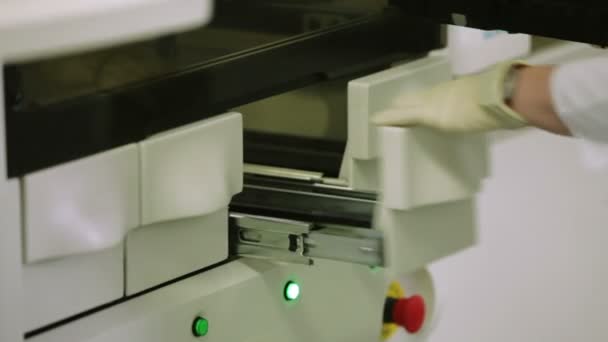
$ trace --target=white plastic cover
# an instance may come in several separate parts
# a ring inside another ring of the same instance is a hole
[[[129,145],[124,147],[27,175],[22,181],[24,201],[24,229],[25,263],[31,263],[73,255],[98,251],[116,246],[122,242],[129,230],[139,225],[139,181],[138,150],[136,145]]]
[[[232,196],[241,191],[243,184],[243,143],[242,116],[237,113],[230,113],[205,120],[152,137],[140,144],[142,180],[141,178],[142,227],[130,232],[126,244],[126,293],[131,294],[222,261],[228,257],[228,216],[227,209]]]
[[[217,211],[227,206],[233,195],[241,191],[243,184],[243,144],[241,115],[237,113],[229,113],[170,131],[153,137],[140,143],[142,183],[141,193],[142,207],[142,225],[203,215]]]
[[[9,61],[28,59],[63,53],[75,50],[89,49],[153,37],[205,24],[212,16],[213,0],[54,0],[50,1],[38,0],[2,0],[0,4],[0,60]]]

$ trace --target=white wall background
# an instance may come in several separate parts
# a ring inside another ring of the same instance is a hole
[[[431,269],[435,277],[441,320],[431,338],[430,342],[467,341],[513,342],[518,341],[585,342],[608,341],[608,171],[593,172],[585,168],[579,156],[579,150],[575,140],[554,136],[536,130],[528,130],[514,135],[497,137],[492,146],[492,175],[487,181],[479,202],[479,241],[476,247],[435,264]]]

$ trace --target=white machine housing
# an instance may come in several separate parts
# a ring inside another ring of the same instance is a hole
[[[119,298],[123,296],[123,241],[126,233],[139,225],[139,212],[137,175],[139,171],[137,146],[129,146],[18,179],[7,180],[6,171],[4,104],[0,110],[0,295],[0,341],[21,341],[25,332]],[[164,0],[91,1],[60,0],[42,4],[38,1],[3,1],[0,5],[0,64],[49,56],[152,37],[205,24],[212,17],[213,1],[185,0],[172,1]],[[62,225],[62,220],[70,219],[72,224]],[[61,188],[67,181],[71,186]]]
[[[410,341],[423,341],[431,330],[434,299],[431,276],[423,270],[427,264],[474,244],[474,198],[486,173],[484,138],[480,136],[463,137],[416,129],[384,129],[379,132],[369,124],[370,115],[388,105],[399,92],[421,89],[452,78],[447,57],[431,57],[352,81],[349,86],[349,141],[341,175],[352,189],[382,192],[382,201],[376,216],[376,226],[385,232],[387,272],[336,262],[319,262],[315,268],[249,260],[237,260],[155,290],[156,286],[223,261],[228,255],[227,232],[227,208],[231,197],[242,189],[242,119],[238,113],[229,113],[154,136],[140,142],[23,176],[19,179],[6,180],[4,135],[0,140],[0,342],[21,341],[25,332],[32,332],[69,318],[70,322],[34,335],[28,341],[192,341],[191,322],[199,315],[210,321],[210,331],[204,341],[370,341],[379,339],[386,288],[391,280],[400,280],[408,294],[420,293],[428,300],[427,325],[420,334],[400,337]],[[208,22],[212,7],[211,1],[175,0],[86,1],[60,0],[47,7],[31,1],[0,3],[0,62],[19,61],[161,35]],[[290,280],[301,283],[302,297],[291,304],[282,299],[283,284]],[[4,133],[4,114],[0,108],[0,132]]]

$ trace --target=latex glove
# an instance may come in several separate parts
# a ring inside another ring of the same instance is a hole
[[[506,62],[497,65],[482,73],[443,83],[430,89],[415,93],[405,93],[399,96],[389,109],[372,116],[372,123],[383,126],[413,126],[420,125],[451,132],[478,132],[506,128],[510,129],[519,128],[527,125],[526,121],[504,103],[504,85],[508,72],[519,62]]]

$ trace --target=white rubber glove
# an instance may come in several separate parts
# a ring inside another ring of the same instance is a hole
[[[504,128],[513,129],[528,125],[522,117],[507,106],[504,101],[504,88],[505,80],[510,70],[515,66],[522,64],[517,62],[503,62],[482,73],[443,83],[430,89],[415,93],[402,94],[388,110],[378,113],[372,118],[372,122],[381,126],[413,126],[420,125],[451,132],[480,132]]]

